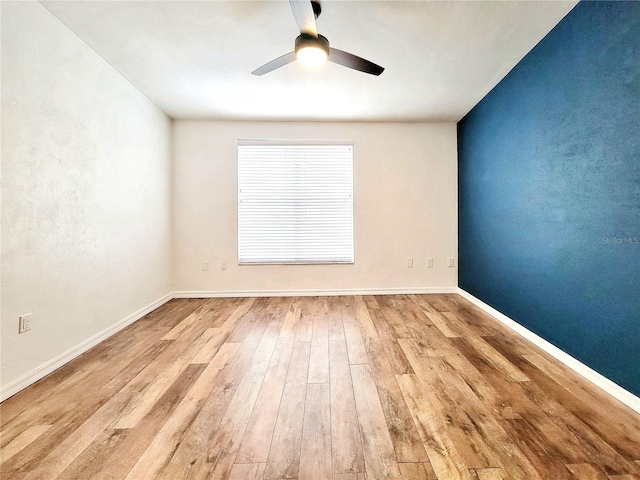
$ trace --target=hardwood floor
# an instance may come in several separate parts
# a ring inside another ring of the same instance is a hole
[[[640,416],[601,391],[457,295],[391,296],[173,300],[1,405],[1,479],[279,479],[378,480],[521,479],[640,480]]]

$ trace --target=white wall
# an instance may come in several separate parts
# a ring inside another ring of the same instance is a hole
[[[216,122],[211,121],[174,121],[173,157],[174,161],[173,187],[175,288],[179,291],[224,292],[332,290],[455,288],[457,284],[457,268],[446,268],[446,257],[457,257],[457,154],[456,124],[285,123]],[[307,266],[237,266],[237,142],[238,138],[299,139],[345,139],[354,141],[354,184],[355,252],[355,265]],[[434,257],[434,269],[426,268],[426,257]],[[210,261],[210,271],[201,271],[201,261]],[[414,268],[405,268],[406,258],[414,258]],[[221,261],[228,261],[228,270],[220,271]]]
[[[36,2],[2,2],[2,265],[1,380],[3,388],[115,324],[171,291],[171,225],[170,186],[171,122],[169,118]],[[18,315],[32,312],[32,331],[17,335]]]

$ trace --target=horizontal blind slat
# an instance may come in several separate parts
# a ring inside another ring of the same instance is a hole
[[[240,264],[353,263],[353,145],[250,145],[238,144],[238,259]]]

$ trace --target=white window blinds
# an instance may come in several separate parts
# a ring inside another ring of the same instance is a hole
[[[341,145],[263,144],[239,141],[238,149],[238,264],[299,264],[354,263],[353,207],[353,145]]]

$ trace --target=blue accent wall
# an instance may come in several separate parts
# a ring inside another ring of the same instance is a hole
[[[459,171],[459,286],[635,394],[640,396],[640,2],[580,2],[458,125]]]

